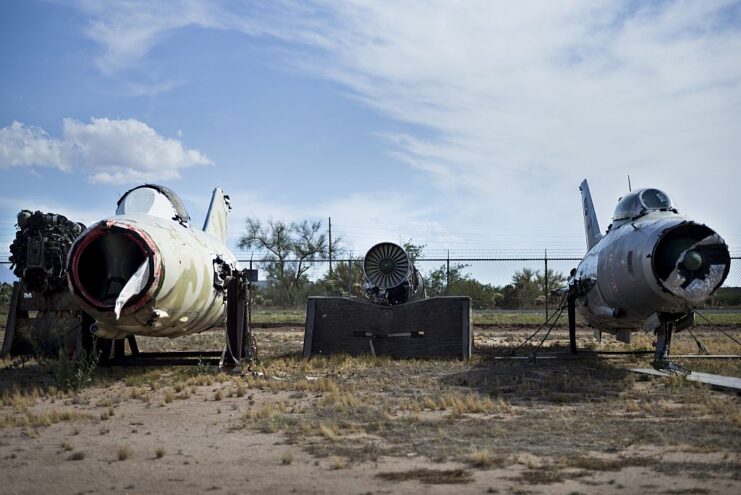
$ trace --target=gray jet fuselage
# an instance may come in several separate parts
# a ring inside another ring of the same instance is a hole
[[[679,214],[665,193],[655,189],[645,189],[633,192],[621,199],[612,224],[604,236],[600,235],[587,184],[585,180],[581,185],[589,250],[569,279],[570,288],[576,293],[576,309],[593,328],[616,335],[619,340],[630,342],[630,332],[637,330],[653,331],[662,323],[679,321],[685,318],[691,322],[693,308],[703,304],[724,281],[730,268],[730,257],[724,241],[709,227],[695,222]]]

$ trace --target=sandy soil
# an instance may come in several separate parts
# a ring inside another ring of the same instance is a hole
[[[476,355],[469,362],[434,360],[397,361],[380,358],[331,357],[304,362],[298,358],[303,336],[300,328],[259,329],[262,363],[251,372],[237,377],[206,368],[96,369],[92,383],[75,392],[59,390],[57,362],[30,362],[17,368],[0,361],[0,467],[3,473],[1,493],[434,493],[741,493],[741,403],[739,397],[675,379],[644,379],[626,370],[632,366],[647,366],[647,359],[509,361],[494,359],[501,347],[519,343],[528,332],[518,328],[479,330],[476,335]],[[141,339],[143,349],[219,348],[222,335],[211,333],[172,341]],[[738,373],[738,363],[694,362],[690,365],[715,372]],[[716,334],[699,332],[709,349],[730,350]],[[692,350],[692,340],[674,344]],[[582,346],[601,346],[586,338]],[[548,342],[557,349],[565,342]]]

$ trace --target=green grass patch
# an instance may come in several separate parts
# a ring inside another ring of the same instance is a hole
[[[293,309],[253,309],[252,314],[252,323],[284,323],[305,324],[306,316],[305,308],[295,308]]]
[[[537,325],[545,322],[545,310],[541,308],[532,310],[484,310],[474,311],[472,316],[473,324],[496,325]],[[306,316],[304,308],[291,308],[287,309],[275,308],[267,309],[253,309],[252,316],[252,323],[269,323],[304,324]],[[696,320],[696,326],[707,326],[711,324],[724,325],[741,325],[741,311],[735,312],[718,312],[705,309],[702,313],[711,323],[698,316]],[[558,321],[558,326],[567,326],[567,321],[565,311]],[[550,315],[554,312],[556,308],[550,308]]]

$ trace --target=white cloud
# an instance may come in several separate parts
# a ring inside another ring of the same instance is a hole
[[[0,130],[0,168],[19,167],[54,167],[64,171],[79,167],[88,174],[89,180],[94,183],[121,184],[179,178],[181,169],[192,166],[213,164],[206,156],[197,150],[186,149],[179,140],[164,137],[146,124],[134,119],[115,120],[104,118],[92,118],[88,124],[71,119],[64,119],[62,139],[53,138],[41,129],[16,122]]]
[[[104,71],[120,71],[138,64],[152,47],[183,26],[236,30],[251,36],[268,36],[316,49],[285,60],[297,68],[345,85],[359,101],[399,121],[420,126],[421,132],[392,133],[379,129],[388,139],[390,153],[424,173],[443,195],[435,200],[448,203],[458,225],[495,227],[502,235],[519,232],[522,222],[554,238],[563,231],[564,218],[578,219],[577,183],[585,176],[590,178],[603,225],[616,199],[625,189],[625,173],[632,173],[635,185],[667,188],[687,213],[705,215],[721,230],[738,237],[736,186],[741,179],[741,118],[741,7],[738,1],[673,0],[655,3],[583,0],[562,2],[473,0],[468,2],[355,0],[350,2],[270,2],[268,7],[249,3],[182,2],[160,3],[119,2],[115,4],[81,3],[91,18],[88,34],[105,49],[99,62]],[[581,236],[575,223],[568,231]]]
[[[53,139],[41,128],[25,125],[15,121],[8,126],[0,129],[0,168],[39,166],[50,166],[66,171],[71,168],[66,158],[63,143]]]

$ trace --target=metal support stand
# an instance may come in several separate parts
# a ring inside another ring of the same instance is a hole
[[[81,349],[88,353],[99,353],[99,365],[110,366],[167,366],[205,364],[216,365],[223,369],[239,370],[246,360],[251,367],[257,357],[257,349],[248,321],[249,291],[250,283],[248,271],[242,271],[231,277],[227,283],[227,301],[226,344],[223,351],[183,351],[161,352],[140,352],[135,336],[129,335],[125,339],[115,340],[95,337],[91,330],[94,320],[83,312],[81,336],[79,340]],[[129,355],[125,352],[128,341]]]
[[[685,374],[689,371],[670,360],[669,357],[672,335],[674,330],[672,322],[663,322],[655,331],[656,336],[655,355],[652,365],[654,369],[659,370]]]
[[[17,325],[17,317],[19,309],[19,303],[24,291],[23,282],[15,282],[13,285],[13,289],[9,311],[6,323],[5,332],[2,348],[0,351],[0,358],[3,358],[10,353],[15,336],[15,332]]]
[[[226,344],[219,363],[219,369],[241,369],[243,360],[247,360],[251,367],[255,357],[255,347],[248,321],[249,287],[250,283],[249,278],[245,272],[240,272],[231,277],[227,284],[227,311],[226,334]]]
[[[576,340],[576,332],[575,311],[575,307],[576,297],[573,295],[567,295],[567,312],[568,316],[569,338],[569,345],[571,354],[575,354],[578,352]]]

